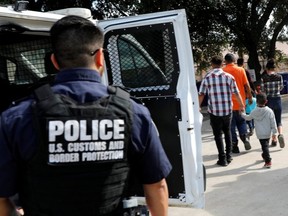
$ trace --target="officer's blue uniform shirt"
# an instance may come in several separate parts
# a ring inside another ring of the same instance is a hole
[[[10,108],[2,113],[0,125],[0,197],[6,197],[14,195],[17,191],[17,180],[20,173],[17,169],[17,160],[29,160],[35,151],[37,130],[32,122],[32,111],[30,105],[33,100],[32,95],[31,97]],[[138,168],[140,181],[144,184],[155,183],[168,176],[172,168],[170,163],[163,149],[156,129],[151,119],[150,114],[147,108],[132,101],[134,114],[133,118],[132,139],[132,143],[131,147],[137,156],[139,155],[139,161],[134,161],[131,163],[136,163]],[[104,96],[108,96],[107,87],[101,83],[101,77],[97,71],[80,68],[61,71],[57,74],[53,88],[53,92],[64,94],[69,96],[75,100],[82,103],[96,100]]]

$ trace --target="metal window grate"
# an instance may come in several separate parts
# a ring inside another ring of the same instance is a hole
[[[24,41],[16,43],[12,43],[5,45],[0,45],[0,50],[1,66],[2,70],[0,71],[1,77],[5,78],[9,80],[10,84],[22,85],[23,84],[32,84],[36,82],[41,78],[46,76],[45,65],[45,56],[47,52],[51,51],[50,40],[47,38],[43,39]],[[3,71],[4,67],[6,69]]]
[[[172,77],[179,71],[177,61],[177,54],[175,51],[175,38],[172,24],[161,25],[148,26],[145,26],[114,31],[110,32],[105,35],[105,46],[109,52],[109,56],[105,56],[108,74],[110,77],[110,84],[121,86],[129,89],[133,92],[154,91],[168,91],[171,87],[172,81]]]

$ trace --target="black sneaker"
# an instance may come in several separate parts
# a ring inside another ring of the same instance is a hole
[[[236,153],[236,154],[240,153],[239,148],[238,146],[232,146],[232,153]]]
[[[247,138],[244,143],[245,150],[250,150],[251,148],[250,142]]]
[[[277,141],[273,141],[272,139],[271,144],[272,148],[273,147],[277,146]]]
[[[227,157],[227,163],[230,164],[232,162],[233,158],[231,157]]]
[[[254,129],[250,129],[250,132],[249,130],[248,136],[252,136],[254,133]]]
[[[225,160],[222,161],[218,160],[216,164],[222,166],[227,166],[228,164],[229,163]]]

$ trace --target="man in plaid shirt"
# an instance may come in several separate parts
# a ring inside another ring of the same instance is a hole
[[[232,143],[231,132],[231,128],[232,106],[233,106],[232,99],[232,94],[235,94],[238,101],[240,105],[242,110],[244,110],[244,105],[242,100],[239,94],[239,91],[233,76],[225,72],[221,69],[223,61],[223,58],[219,56],[214,56],[211,60],[211,64],[213,69],[207,74],[203,80],[199,89],[199,104],[201,105],[202,102],[206,93],[208,94],[208,112],[210,115],[210,125],[211,125],[218,152],[218,159],[217,164],[221,166],[227,166],[232,160],[231,153]],[[222,133],[224,133],[225,139],[226,148],[224,151],[224,146],[222,137]]]

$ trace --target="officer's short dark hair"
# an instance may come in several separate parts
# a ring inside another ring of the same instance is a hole
[[[211,63],[215,65],[221,66],[223,62],[223,60],[222,56],[213,56],[211,59]]]
[[[230,63],[235,62],[235,58],[233,54],[231,53],[227,53],[224,58],[227,63]]]
[[[256,95],[256,100],[257,104],[262,106],[266,104],[267,100],[267,97],[265,93],[262,92]]]
[[[85,18],[73,15],[71,15],[62,18],[55,23],[52,27],[50,31],[53,52],[60,67],[60,68],[83,67],[87,67],[94,60],[93,57],[94,53],[97,49],[102,48],[104,39],[103,32],[93,23]]]

